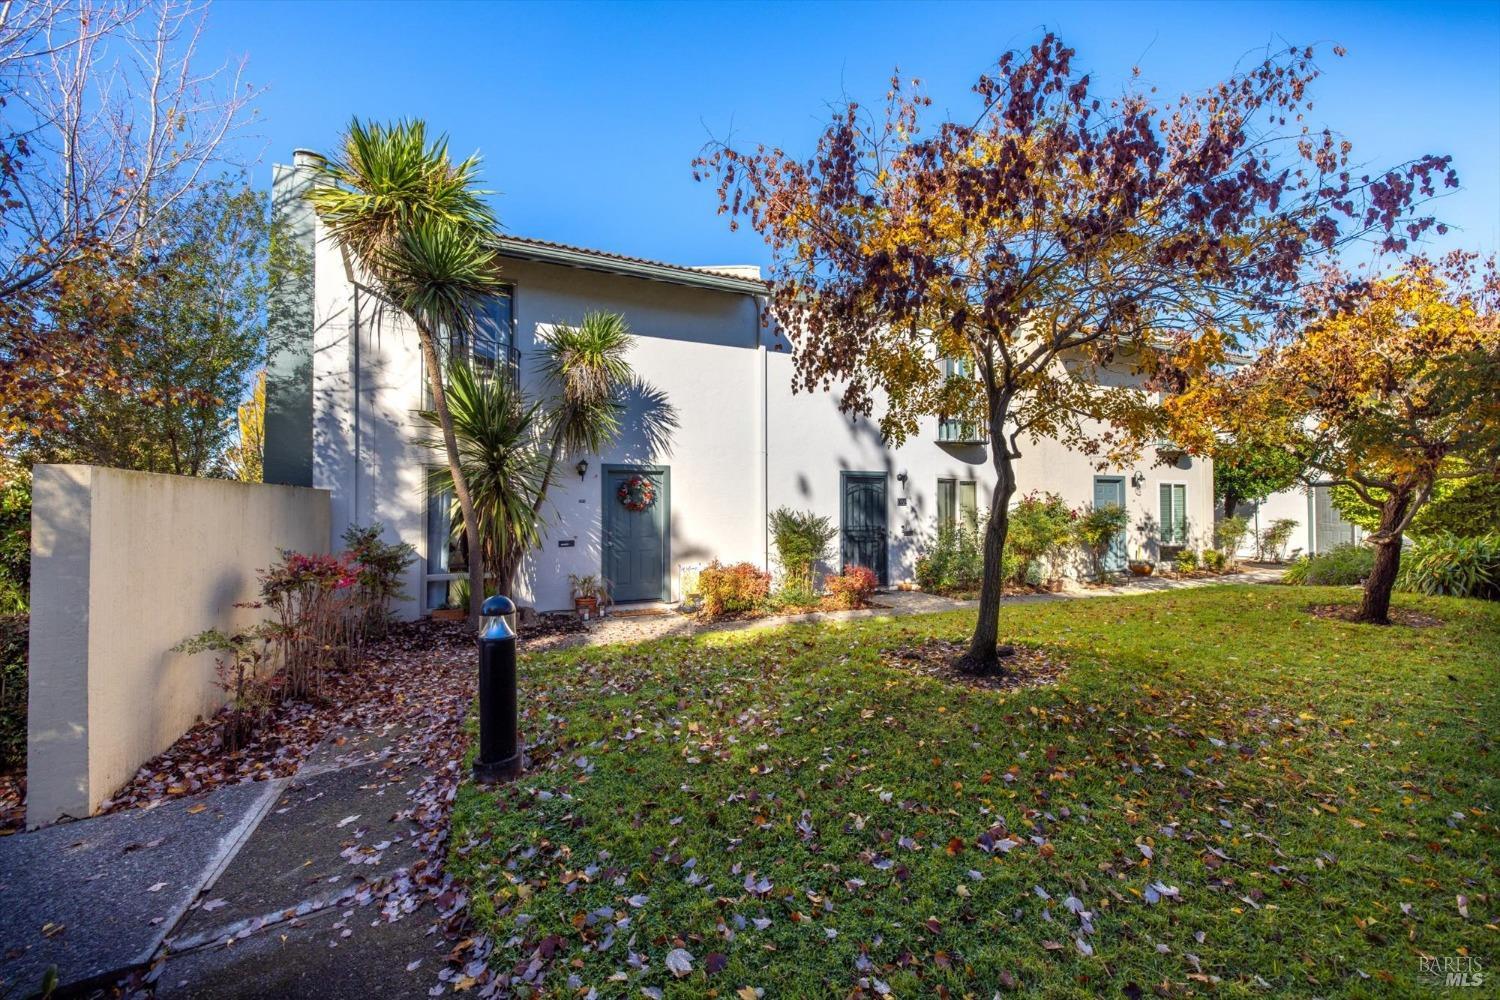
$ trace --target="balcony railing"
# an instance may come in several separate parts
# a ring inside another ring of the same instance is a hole
[[[943,443],[966,444],[982,444],[986,442],[986,436],[977,421],[969,421],[954,419],[940,419],[938,427],[938,442]]]

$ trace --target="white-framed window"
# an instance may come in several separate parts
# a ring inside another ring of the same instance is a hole
[[[467,565],[465,549],[460,535],[454,531],[456,502],[451,491],[428,492],[426,503],[426,548],[424,568],[423,609],[429,611],[445,606],[449,601],[454,581],[467,579]]]
[[[1187,496],[1187,487],[1186,483],[1163,482],[1159,484],[1161,539],[1162,544],[1176,545],[1187,544],[1188,524],[1186,500]]]
[[[978,528],[977,482],[971,480],[958,480],[954,478],[939,478],[937,482],[937,515],[940,528],[953,528],[960,523],[971,531]]]

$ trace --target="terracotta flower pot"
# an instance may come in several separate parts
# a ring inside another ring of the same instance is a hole
[[[1152,575],[1154,571],[1154,564],[1146,561],[1132,561],[1129,565],[1130,572],[1134,575],[1140,577],[1148,577]]]
[[[434,609],[431,613],[432,619],[443,621],[464,621],[467,617],[467,611],[460,609]]]
[[[574,602],[576,615],[585,620],[590,620],[598,617],[598,600],[594,597],[575,597]]]

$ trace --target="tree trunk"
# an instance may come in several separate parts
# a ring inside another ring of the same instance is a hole
[[[1399,568],[1402,544],[1402,533],[1400,529],[1412,501],[1409,489],[1392,493],[1381,509],[1380,528],[1373,536],[1375,556],[1372,570],[1366,581],[1358,620],[1370,624],[1388,625],[1391,596]]]
[[[1231,493],[1226,493],[1224,500],[1224,506],[1223,511],[1225,519],[1235,516],[1239,501],[1239,497]]]
[[[997,478],[984,540],[984,566],[976,626],[962,664],[963,669],[972,673],[990,673],[997,670],[1000,652],[997,648],[1000,603],[1003,586],[1003,553],[1008,532],[1009,502],[1016,489],[1013,461],[1000,430],[1003,426],[1003,413],[1000,420],[991,419],[991,446]],[[992,403],[992,413],[1000,407]]]
[[[484,582],[483,551],[480,531],[467,481],[462,470],[456,437],[447,404],[442,368],[431,332],[421,320],[417,320],[420,348],[428,371],[434,406],[443,436],[446,456],[456,496],[460,507],[468,556],[468,576],[470,587],[469,622],[477,627],[484,598]]]

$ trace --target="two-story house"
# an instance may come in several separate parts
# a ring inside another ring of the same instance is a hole
[[[604,454],[568,456],[551,498],[544,544],[527,559],[515,597],[544,611],[571,607],[569,574],[601,574],[611,580],[616,602],[678,600],[683,570],[716,559],[774,566],[767,526],[769,512],[783,505],[826,515],[839,526],[838,561],[872,566],[888,585],[908,580],[939,519],[952,521],[987,508],[994,481],[988,444],[966,425],[931,418],[901,446],[889,446],[872,421],[843,414],[834,395],[794,393],[792,345],[763,316],[767,294],[756,267],[689,267],[505,235],[499,241],[507,290],[469,343],[477,361],[505,370],[535,391],[534,351],[539,333],[601,309],[624,316],[636,338],[629,363],[652,392],[630,400],[622,438]],[[405,617],[416,617],[445,602],[451,582],[463,576],[449,531],[451,500],[425,491],[425,472],[444,458],[420,442],[432,434],[420,421],[425,378],[414,329],[357,278],[356,270],[324,232],[303,196],[312,180],[316,154],[298,152],[292,165],[274,168],[273,210],[309,263],[304,272],[275,289],[267,399],[265,474],[268,481],[320,487],[332,491],[334,541],[348,525],[382,522],[389,536],[410,542],[421,556],[408,581]],[[1051,440],[1028,445],[1018,467],[1020,492],[1050,489],[1076,505],[1118,503],[1129,515],[1130,531],[1110,557],[1117,565],[1138,548],[1153,553],[1162,540],[1206,545],[1214,521],[1210,463],[1182,457],[1167,465],[1153,452],[1131,467],[1096,469],[1091,458]],[[654,504],[637,511],[618,501],[620,485],[634,475],[648,475],[658,486]],[[656,442],[635,417],[646,405],[670,407],[677,425],[666,442]]]

